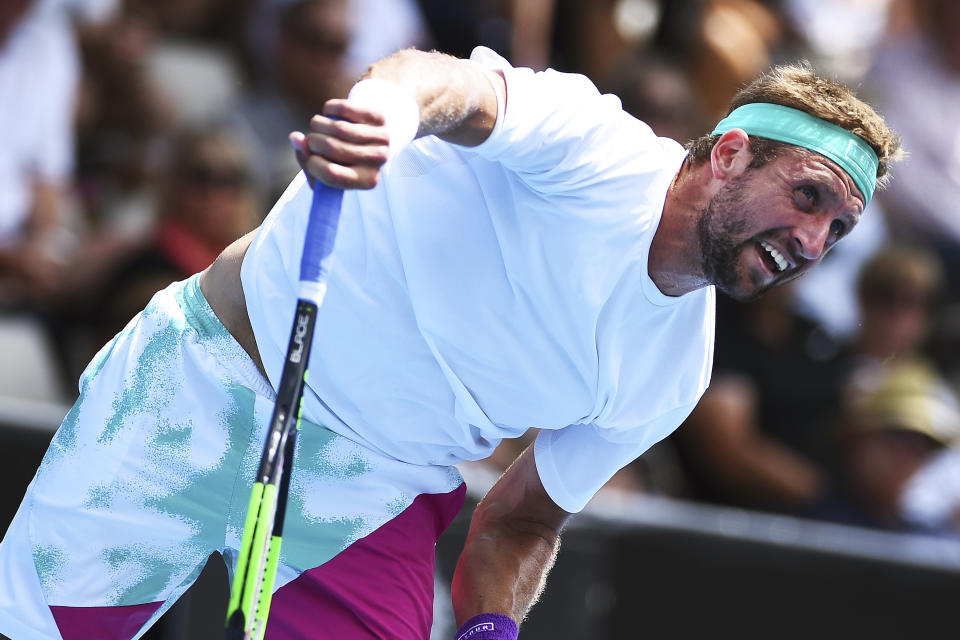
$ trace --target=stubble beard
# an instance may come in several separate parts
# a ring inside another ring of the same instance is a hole
[[[718,191],[702,211],[697,224],[703,272],[707,280],[714,284],[718,289],[733,298],[742,301],[753,300],[774,286],[776,281],[763,282],[756,278],[750,277],[752,287],[745,291],[743,283],[745,275],[740,264],[741,257],[745,249],[757,240],[752,237],[746,237],[750,224],[750,214],[745,203],[744,193],[745,173]]]

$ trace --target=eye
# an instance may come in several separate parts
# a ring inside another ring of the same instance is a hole
[[[801,202],[801,207],[805,209],[812,209],[816,204],[818,195],[816,190],[813,186],[805,185],[798,188],[796,191]]]
[[[835,220],[831,223],[830,232],[836,237],[842,237],[846,232],[846,225],[840,220]]]

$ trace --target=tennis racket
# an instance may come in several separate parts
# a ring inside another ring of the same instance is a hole
[[[301,404],[317,313],[326,291],[326,278],[340,214],[343,191],[317,182],[314,186],[312,204],[305,236],[300,271],[299,292],[294,319],[269,430],[249,502],[226,618],[226,640],[263,640],[270,607],[282,540],[282,532],[297,432],[300,425]]]

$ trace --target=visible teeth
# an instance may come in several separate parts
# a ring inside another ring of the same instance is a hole
[[[759,242],[763,248],[769,253],[776,263],[779,271],[783,271],[788,267],[788,263],[784,256],[775,248],[763,241]]]

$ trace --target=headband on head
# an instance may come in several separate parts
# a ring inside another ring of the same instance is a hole
[[[869,204],[876,186],[876,177],[879,161],[875,152],[864,140],[846,129],[797,109],[769,103],[748,103],[737,108],[717,124],[712,135],[722,134],[734,128],[743,129],[747,134],[800,146],[821,154],[838,164],[852,179]]]

